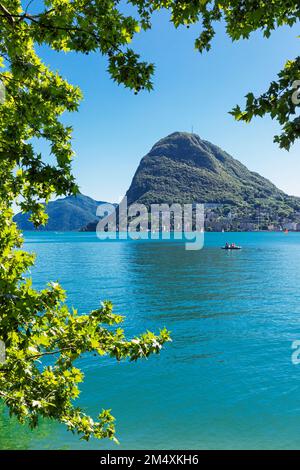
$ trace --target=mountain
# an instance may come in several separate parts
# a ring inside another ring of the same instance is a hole
[[[82,194],[79,194],[75,196],[70,196],[53,201],[48,204],[46,210],[49,216],[47,225],[39,228],[39,230],[48,231],[76,231],[87,225],[88,223],[97,219],[96,214],[97,207],[105,202],[101,201],[97,201],[89,197]],[[34,226],[29,220],[30,214],[17,213],[14,218],[15,221],[21,230],[25,231],[30,230],[34,230]]]
[[[143,157],[139,165],[127,192],[128,204],[135,202],[142,203],[148,206],[152,203],[208,203],[228,205],[249,213],[257,208],[267,210],[280,215],[281,217],[290,216],[296,211],[300,211],[300,198],[287,195],[268,180],[257,173],[251,171],[245,166],[226,152],[210,142],[201,139],[198,135],[182,132],[176,132],[157,142],[147,155]]]
[[[149,206],[154,203],[206,203],[206,230],[254,230],[263,228],[273,230],[282,228],[291,222],[300,224],[300,198],[287,195],[267,179],[252,171],[219,147],[201,138],[197,135],[183,132],[176,132],[157,142],[146,156],[142,158],[127,192],[128,205],[137,202]],[[80,230],[87,231],[94,231],[97,225],[96,210],[98,205],[105,203],[80,194],[50,202],[46,209],[49,216],[49,223],[39,230],[72,231]],[[22,230],[33,230],[33,226],[28,220],[29,216],[19,213],[14,219]]]

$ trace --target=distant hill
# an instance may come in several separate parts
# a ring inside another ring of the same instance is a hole
[[[53,201],[48,204],[46,210],[49,216],[47,225],[38,229],[44,231],[77,231],[92,221],[97,220],[96,213],[97,207],[105,202],[95,200],[82,194],[78,194],[77,196],[70,196]],[[26,231],[35,230],[33,225],[29,220],[30,214],[25,214],[19,213],[13,218],[21,230]]]
[[[127,193],[128,204],[136,202],[148,205],[152,203],[214,203],[224,204],[248,211],[258,208],[279,212],[287,216],[300,209],[300,198],[289,196],[279,189],[267,179],[252,171],[217,146],[201,138],[197,135],[183,132],[176,132],[157,142],[146,156],[140,162]]]

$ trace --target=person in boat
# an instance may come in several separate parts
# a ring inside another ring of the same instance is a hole
[[[232,243],[231,246],[231,248],[235,248],[235,243]]]
[[[226,242],[225,247],[227,250],[229,248],[229,244],[230,243]]]

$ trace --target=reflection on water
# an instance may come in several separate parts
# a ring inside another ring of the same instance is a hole
[[[31,233],[26,237],[27,248],[38,253],[37,265],[32,274],[36,287],[43,287],[48,280],[59,280],[69,293],[68,302],[84,312],[96,307],[100,300],[108,298],[112,300],[118,313],[126,315],[125,329],[130,336],[148,329],[155,330],[165,326],[172,331],[173,343],[167,346],[162,355],[137,364],[116,364],[112,360],[89,357],[82,358],[79,364],[83,369],[86,377],[80,402],[91,414],[96,415],[102,407],[112,408],[117,420],[118,435],[122,448],[158,448],[163,449],[182,448],[300,448],[298,427],[300,406],[299,391],[300,368],[291,364],[291,341],[300,338],[299,318],[300,308],[300,234],[242,233],[230,235],[230,239],[244,248],[239,252],[225,252],[219,248],[227,241],[228,234],[206,234],[204,250],[198,251],[185,251],[181,243],[136,241],[103,243],[97,240],[94,234],[70,234]],[[44,422],[38,431],[31,432],[11,421],[2,413],[0,420],[0,448],[110,448],[113,444],[93,441],[83,443],[65,431],[63,426]]]

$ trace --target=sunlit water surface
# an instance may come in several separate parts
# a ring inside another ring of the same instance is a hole
[[[43,288],[49,280],[58,280],[68,292],[68,303],[85,312],[97,307],[102,299],[112,299],[117,313],[126,315],[125,328],[129,337],[147,329],[155,331],[164,326],[172,331],[173,344],[168,344],[160,355],[138,363],[121,363],[89,356],[77,362],[86,374],[79,402],[94,417],[103,408],[111,408],[115,417],[120,445],[92,440],[88,443],[81,441],[56,423],[43,422],[39,429],[32,432],[12,421],[2,412],[0,423],[0,449],[87,449],[91,448],[146,449],[283,448],[300,448],[300,367],[291,363],[291,343],[300,337],[300,234],[265,233],[205,234],[205,248],[200,251],[186,251],[182,243],[140,241],[100,242],[93,233],[26,233],[26,249],[37,253],[37,263],[32,272],[35,287]],[[228,240],[243,245],[242,251],[226,252],[219,248]]]

